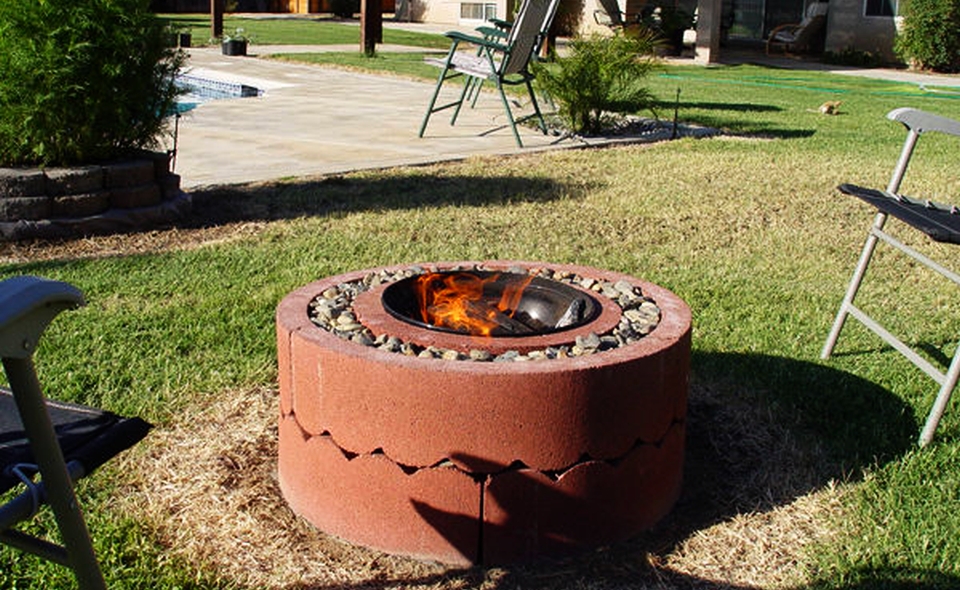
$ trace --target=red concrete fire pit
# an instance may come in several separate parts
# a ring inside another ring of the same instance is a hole
[[[279,477],[282,493],[293,510],[320,529],[352,542],[392,553],[456,564],[505,564],[542,556],[555,556],[626,539],[653,525],[669,511],[680,492],[690,349],[691,314],[685,303],[665,289],[622,274],[578,266],[508,262],[464,263],[358,271],[317,281],[289,294],[277,308],[277,326],[281,412],[279,434]],[[569,311],[544,332],[516,335],[516,322],[529,323],[529,316],[544,315],[537,306],[529,312],[493,311],[508,335],[481,337],[424,326],[384,307],[385,293],[409,274],[474,268],[543,277],[549,303],[589,312],[567,326]],[[632,321],[651,311],[657,316],[649,333],[640,336]],[[344,304],[343,293],[362,283],[361,291]],[[565,283],[563,289],[552,289],[551,281]]]

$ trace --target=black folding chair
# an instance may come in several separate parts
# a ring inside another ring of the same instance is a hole
[[[0,355],[10,389],[0,389],[0,494],[21,486],[24,490],[0,507],[0,542],[72,568],[82,590],[106,587],[72,484],[143,438],[152,426],[137,418],[124,419],[112,413],[83,406],[45,400],[35,370],[32,358],[40,338],[51,321],[62,311],[84,305],[81,292],[69,284],[34,277],[22,276],[0,282]],[[43,504],[48,504],[53,511],[63,542],[62,546],[15,529],[15,525],[31,519]]]
[[[878,210],[852,279],[821,354],[821,358],[827,359],[833,351],[847,315],[853,316],[923,371],[941,386],[919,439],[920,446],[925,446],[931,441],[960,375],[960,346],[958,346],[946,373],[940,370],[887,330],[853,303],[877,243],[881,241],[897,249],[951,281],[960,285],[960,275],[899,241],[883,230],[888,216],[893,216],[939,242],[960,244],[960,211],[957,207],[908,197],[897,193],[919,137],[925,132],[937,132],[960,137],[960,122],[911,108],[899,108],[888,113],[887,118],[904,124],[908,132],[901,154],[885,191],[844,184],[839,187],[840,191],[863,200]]]

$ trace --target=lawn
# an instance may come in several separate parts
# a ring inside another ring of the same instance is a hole
[[[41,378],[59,397],[141,415],[158,427],[126,460],[82,484],[80,492],[111,588],[712,588],[958,588],[960,578],[960,412],[954,399],[931,447],[919,451],[914,442],[937,389],[929,379],[859,326],[849,322],[834,358],[820,362],[818,355],[873,215],[868,208],[834,190],[840,182],[885,185],[904,134],[883,115],[897,106],[914,106],[960,119],[958,94],[927,92],[916,86],[822,73],[747,66],[663,68],[649,79],[661,116],[672,116],[678,87],[680,119],[723,129],[723,137],[601,149],[561,151],[244,186],[216,187],[197,193],[196,219],[179,227],[128,236],[0,246],[0,277],[29,273],[68,281],[82,288],[91,304],[54,322],[37,355]],[[317,534],[286,515],[272,480],[276,378],[273,313],[283,295],[316,278],[385,264],[493,258],[584,264],[628,273],[670,288],[693,308],[694,328],[685,492],[672,515],[648,535],[598,552],[559,562],[486,570],[452,570],[354,549]],[[938,364],[952,355],[960,328],[960,304],[953,286],[887,251],[880,252],[859,300]],[[924,138],[903,190],[949,202],[960,192],[956,147],[939,137]],[[69,588],[70,576],[62,569],[6,549],[0,551],[0,588]],[[950,250],[891,223],[894,234],[939,260],[951,261]],[[839,116],[822,116],[816,108],[826,100],[842,100]]]
[[[360,31],[356,21],[342,21],[320,16],[307,18],[275,17],[257,18],[227,14],[224,18],[224,33],[229,34],[241,28],[253,44],[274,45],[333,45],[346,44],[359,46]],[[197,46],[211,44],[210,15],[200,14],[169,14],[160,16],[168,25],[177,30],[189,31],[192,35],[192,45]],[[448,40],[441,35],[412,32],[386,27],[383,31],[383,43],[442,49],[449,47]]]

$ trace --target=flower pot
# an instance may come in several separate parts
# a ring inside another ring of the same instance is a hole
[[[247,56],[247,40],[227,40],[222,42],[222,54],[230,56]]]
[[[192,35],[191,33],[179,33],[178,36],[178,46],[181,48],[187,48],[191,47]]]

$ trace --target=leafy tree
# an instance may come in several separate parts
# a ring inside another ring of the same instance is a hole
[[[960,0],[910,0],[900,5],[903,18],[903,27],[895,42],[895,50],[901,58],[922,68],[947,73],[960,72]]]
[[[171,112],[179,91],[173,81],[185,58],[182,53],[169,47],[167,30],[149,9],[149,0],[1,0],[0,5],[0,165],[63,165],[102,161],[136,149],[155,147],[165,128],[164,118]]]

